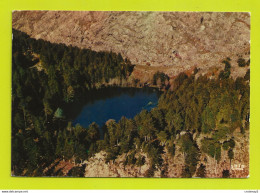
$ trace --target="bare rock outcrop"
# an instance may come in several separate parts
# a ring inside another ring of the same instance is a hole
[[[95,154],[95,155],[87,161],[83,162],[86,164],[85,173],[85,177],[143,177],[145,176],[145,172],[149,169],[149,162],[147,156],[146,159],[147,160],[145,164],[141,166],[128,165],[124,165],[126,153],[117,157],[114,161],[110,161],[106,163],[106,160],[105,160],[107,153],[103,151],[102,151],[96,154]],[[145,154],[142,155],[145,156]]]
[[[90,48],[97,51],[113,51],[117,53],[121,53],[123,57],[128,57],[134,64],[165,67],[165,72],[172,76],[196,66],[206,72],[213,67],[219,67],[220,61],[227,57],[231,57],[235,62],[240,54],[248,60],[250,54],[244,55],[250,51],[250,13],[227,13],[205,12],[114,12],[62,11],[14,11],[12,28],[25,32],[36,39],[40,38],[52,42],[76,46],[82,48]],[[240,69],[238,76],[244,75],[246,71],[245,69]],[[237,64],[232,64],[232,66],[237,66]]]

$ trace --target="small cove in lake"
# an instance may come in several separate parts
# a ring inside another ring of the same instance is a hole
[[[152,88],[103,88],[98,90],[94,90],[88,93],[83,99],[76,103],[74,103],[65,109],[66,115],[72,122],[74,126],[78,123],[86,129],[92,122],[96,122],[99,126],[103,126],[107,120],[112,119],[119,121],[123,115],[124,116],[129,119],[133,117],[144,109],[149,111],[153,108],[157,106],[160,93],[158,89]]]

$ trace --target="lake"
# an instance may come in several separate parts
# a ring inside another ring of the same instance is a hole
[[[105,88],[98,90],[89,92],[85,98],[85,101],[73,106],[69,108],[73,118],[72,124],[75,125],[78,123],[82,126],[86,128],[93,122],[95,122],[100,126],[104,125],[107,120],[112,119],[116,120],[116,121],[120,120],[122,116],[129,118],[133,118],[136,114],[140,113],[144,109],[150,111],[153,107],[157,106],[160,93],[157,89],[149,88]]]

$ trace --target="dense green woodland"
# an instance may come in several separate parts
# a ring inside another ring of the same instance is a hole
[[[14,175],[40,176],[45,175],[50,176],[63,175],[61,171],[54,172],[55,164],[46,173],[42,172],[58,159],[71,160],[80,163],[102,150],[108,153],[106,158],[107,162],[115,160],[119,155],[126,154],[125,165],[132,165],[141,166],[146,162],[150,162],[150,168],[146,173],[146,177],[152,177],[155,170],[161,169],[163,178],[165,171],[163,165],[162,154],[167,153],[172,160],[179,146],[185,157],[185,166],[182,173],[182,177],[205,176],[205,166],[202,164],[197,168],[201,153],[205,153],[219,161],[224,150],[228,152],[230,161],[234,158],[233,150],[236,140],[232,134],[237,127],[243,135],[249,127],[249,70],[244,77],[233,80],[230,76],[230,59],[223,60],[224,69],[216,79],[209,79],[205,76],[201,76],[195,79],[195,72],[191,77],[182,72],[174,81],[173,90],[166,90],[161,96],[157,107],[148,112],[144,110],[131,119],[122,117],[120,121],[109,120],[105,125],[99,125],[92,123],[87,129],[77,124],[74,128],[64,114],[63,106],[77,100],[83,95],[87,96],[93,90],[106,87],[111,79],[117,79],[119,87],[121,81],[129,77],[134,67],[128,59],[123,59],[121,55],[110,52],[96,52],[86,49],[81,49],[61,44],[53,44],[46,41],[33,39],[21,32],[13,30],[12,99],[12,171]],[[78,176],[83,176],[85,165],[80,165],[71,170],[67,175]],[[159,72],[154,75],[153,84],[164,82],[169,80],[168,76]],[[206,135],[202,138],[200,148],[194,137],[195,136]],[[102,140],[99,132],[100,127],[105,132]],[[147,153],[148,159],[142,156],[140,152]],[[40,62],[42,70],[35,68]]]

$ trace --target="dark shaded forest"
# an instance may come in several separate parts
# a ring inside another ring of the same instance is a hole
[[[249,70],[244,77],[240,77],[234,80],[230,77],[230,57],[223,61],[224,69],[215,80],[205,76],[195,77],[196,72],[189,76],[181,72],[174,80],[172,90],[168,90],[169,85],[159,99],[158,106],[150,111],[143,110],[132,119],[122,117],[120,121],[109,120],[105,125],[90,124],[87,129],[79,125],[74,126],[65,118],[63,106],[79,99],[82,95],[87,96],[90,91],[106,87],[111,79],[117,79],[118,83],[113,86],[120,86],[120,81],[129,77],[134,67],[128,59],[123,59],[121,55],[110,52],[97,52],[86,49],[81,49],[61,44],[53,44],[46,41],[33,39],[21,32],[13,30],[12,87],[12,171],[14,175],[37,176],[53,176],[64,175],[60,172],[54,173],[51,169],[47,173],[43,172],[45,168],[51,165],[56,159],[73,160],[77,163],[81,163],[102,150],[107,152],[106,162],[114,161],[119,155],[126,154],[125,165],[134,165],[141,166],[148,161],[150,166],[146,173],[146,177],[153,177],[155,170],[161,169],[163,178],[163,162],[162,155],[167,153],[172,159],[178,146],[185,156],[185,166],[182,172],[182,177],[190,177],[194,176],[205,177],[205,165],[197,167],[201,153],[205,153],[219,161],[223,151],[227,151],[230,161],[234,158],[235,139],[232,132],[239,127],[242,134],[249,129]],[[159,72],[154,75],[153,85],[170,80],[168,76]],[[66,175],[77,176],[83,176],[85,165],[73,169]],[[199,147],[194,136],[205,135]],[[99,127],[104,131],[104,139],[100,139]],[[147,155],[148,159],[142,156],[136,156],[139,152],[143,152]],[[240,60],[238,66],[250,65]]]

